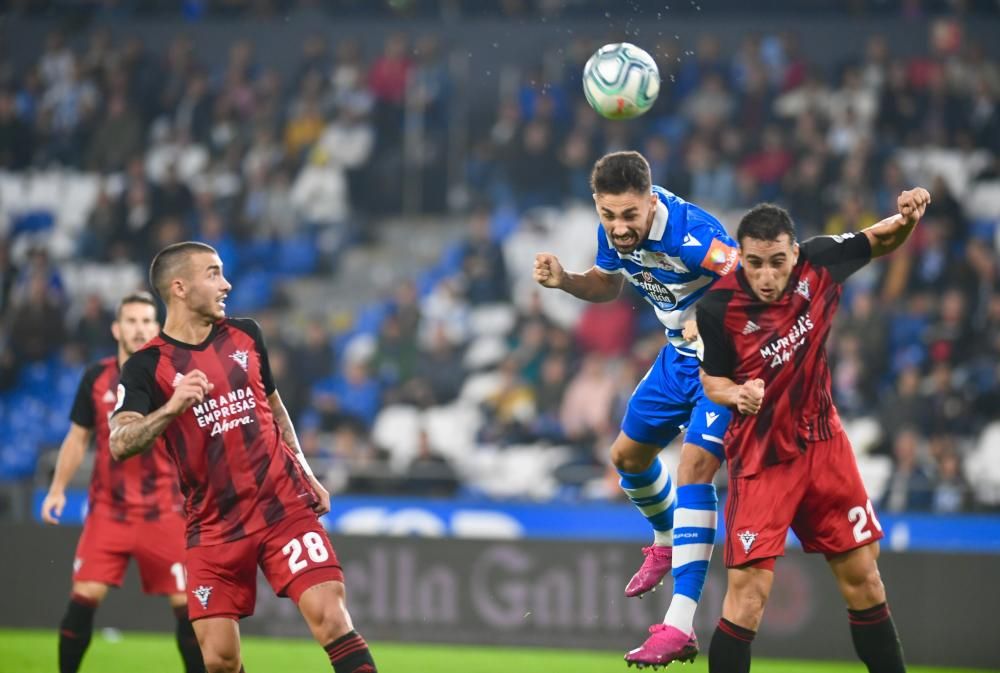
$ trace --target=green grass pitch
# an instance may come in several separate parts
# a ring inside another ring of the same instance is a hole
[[[371,645],[381,673],[449,673],[455,671],[474,673],[607,673],[635,671],[626,667],[619,654],[614,652],[467,646],[445,646],[376,642]],[[180,660],[171,635],[127,632],[107,637],[106,632],[97,632],[82,666],[81,673],[134,673],[138,671],[165,673],[180,671]],[[248,673],[300,673],[331,671],[322,648],[310,641],[246,637],[243,642],[244,660]],[[0,673],[51,673],[57,670],[56,653],[56,631],[0,630]],[[754,660],[753,673],[865,673],[861,663],[829,663],[793,661]],[[666,670],[682,673],[702,673],[707,671],[707,656],[700,656],[694,665],[673,665]],[[909,667],[909,673],[974,673],[969,669]]]

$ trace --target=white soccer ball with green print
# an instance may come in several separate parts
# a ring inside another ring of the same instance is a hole
[[[589,104],[602,116],[609,119],[630,119],[643,114],[651,108],[657,97],[660,87],[660,77],[656,63],[646,51],[630,43],[616,43],[602,46],[586,63],[583,74],[583,89]]]

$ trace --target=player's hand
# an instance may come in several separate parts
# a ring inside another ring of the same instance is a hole
[[[173,394],[166,404],[168,411],[175,415],[180,415],[196,404],[203,402],[206,396],[214,387],[202,370],[195,369],[183,376],[177,384]]]
[[[765,386],[763,380],[759,379],[754,379],[748,381],[741,385],[737,400],[737,410],[744,415],[756,415],[759,411],[761,407],[764,395],[764,390]]]
[[[44,522],[55,525],[59,524],[59,519],[61,516],[66,503],[66,498],[64,493],[57,493],[49,492],[44,499],[41,508],[41,516]]]
[[[537,253],[535,259],[533,273],[533,279],[544,287],[551,288],[560,288],[564,278],[564,269],[556,256],[549,253]]]
[[[698,339],[699,334],[696,320],[689,320],[684,323],[682,331],[682,337],[684,340],[689,342]]]
[[[309,477],[313,488],[318,498],[318,502],[313,505],[313,511],[319,516],[327,513],[331,510],[330,498],[330,494],[314,475]]]
[[[918,187],[913,189],[902,192],[897,199],[897,205],[899,213],[903,216],[907,223],[914,223],[920,220],[923,216],[927,206],[931,201],[931,196],[927,189]]]

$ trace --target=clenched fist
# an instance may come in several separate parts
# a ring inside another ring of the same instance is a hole
[[[173,393],[166,406],[172,414],[179,415],[183,413],[193,405],[203,402],[206,396],[214,387],[202,370],[195,369],[183,376],[177,384]]]
[[[753,379],[742,384],[737,398],[737,410],[744,415],[756,415],[759,411],[761,407],[764,395],[765,383],[760,379]]]
[[[915,222],[920,220],[923,216],[927,206],[931,201],[931,196],[928,190],[919,187],[902,192],[897,199],[897,205],[899,213],[904,217],[907,222]]]
[[[564,269],[556,256],[549,253],[536,253],[533,274],[533,279],[544,287],[551,288],[561,288],[564,277]]]

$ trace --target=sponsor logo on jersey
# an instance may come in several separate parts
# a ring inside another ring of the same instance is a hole
[[[811,300],[810,293],[810,287],[808,277],[799,281],[795,290],[795,293],[798,294],[807,300]]]
[[[719,418],[719,414],[716,412],[706,412],[706,419],[707,427],[711,427],[712,424]]]
[[[742,335],[748,335],[756,332],[760,330],[760,326],[753,322],[748,320],[742,331]]]
[[[121,383],[117,387],[117,397],[115,406],[113,411],[116,411],[122,407],[125,399],[126,392],[125,388]]]
[[[770,367],[775,368],[790,360],[793,353],[806,343],[805,337],[815,326],[808,312],[798,318],[796,323],[787,334],[776,339],[758,350],[762,358],[771,360]]]
[[[255,423],[253,412],[257,402],[250,385],[207,399],[203,402],[192,407],[199,427],[204,428],[211,427],[211,436],[216,436],[238,427]]]
[[[736,268],[739,258],[738,249],[731,246],[717,239],[713,239],[708,251],[702,262],[701,266],[706,269],[721,276],[727,274]]]
[[[671,290],[654,277],[651,272],[645,270],[632,276],[637,285],[643,289],[651,299],[662,307],[668,309],[675,307],[677,303],[676,297]]]
[[[757,536],[757,533],[746,530],[737,533],[737,535],[743,547],[746,554],[749,554],[751,548]]]
[[[245,372],[248,368],[248,351],[244,350],[238,350],[230,355],[230,358],[234,360]]]
[[[689,233],[686,233],[681,247],[690,247],[701,246],[701,242]]]
[[[207,609],[210,597],[213,590],[212,586],[201,585],[192,590],[192,594],[197,598],[203,609]]]

